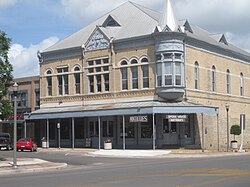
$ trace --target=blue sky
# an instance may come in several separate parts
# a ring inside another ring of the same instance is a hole
[[[35,75],[39,75],[39,64],[36,55],[37,50],[41,51],[78,30],[126,1],[127,0],[0,0],[0,29],[6,32],[8,37],[12,38],[11,48],[9,54],[10,60],[14,67],[14,77],[22,77]],[[171,0],[178,19],[187,19],[190,23],[195,24],[213,33],[224,33],[230,42],[246,50],[250,51],[250,13],[249,15],[250,4],[249,0],[186,0]],[[162,11],[162,5],[164,0],[130,0],[132,1],[158,11]]]

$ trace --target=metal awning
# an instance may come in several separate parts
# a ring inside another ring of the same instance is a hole
[[[186,102],[171,103],[155,101],[145,101],[143,102],[135,102],[117,103],[94,105],[69,107],[42,108],[29,114],[25,115],[25,120],[53,119],[62,118],[74,118],[87,117],[108,116],[127,115],[150,114],[186,114],[201,113],[218,114],[218,107],[207,106]]]

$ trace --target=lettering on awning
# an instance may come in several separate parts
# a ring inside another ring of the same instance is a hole
[[[133,123],[140,122],[148,122],[148,117],[146,116],[130,116],[129,121],[129,122]]]
[[[166,119],[167,118],[169,122],[188,122],[188,116],[186,115],[166,115]]]

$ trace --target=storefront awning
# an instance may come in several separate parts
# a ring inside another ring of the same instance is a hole
[[[145,102],[133,102],[119,103],[105,104],[84,106],[66,107],[60,107],[42,108],[29,114],[25,115],[25,120],[53,119],[62,118],[74,118],[87,117],[108,116],[127,115],[150,114],[187,114],[202,113],[217,114],[219,110],[218,107],[205,106],[187,102],[170,103],[155,101],[147,101]]]

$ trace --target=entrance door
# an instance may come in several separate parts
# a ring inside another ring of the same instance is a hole
[[[178,143],[178,126],[176,122],[169,122],[168,119],[163,119],[163,133],[164,145],[177,145]]]

